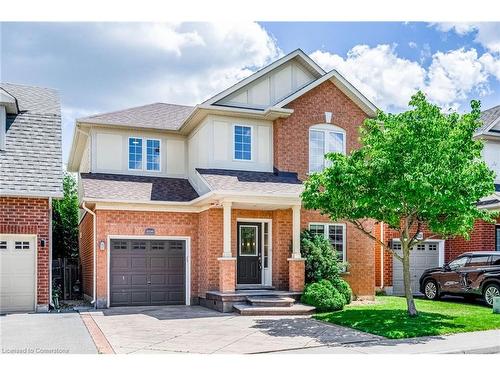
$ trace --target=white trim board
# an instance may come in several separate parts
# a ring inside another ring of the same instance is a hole
[[[119,239],[128,240],[182,240],[186,241],[185,267],[186,267],[185,286],[185,305],[189,307],[191,300],[191,237],[187,236],[165,236],[145,235],[141,236],[133,235],[107,235],[107,248],[106,252],[107,260],[107,296],[106,307],[110,308],[110,246],[111,240]],[[97,248],[97,252],[102,251]]]

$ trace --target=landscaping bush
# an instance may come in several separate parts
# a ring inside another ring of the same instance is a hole
[[[336,251],[334,251],[329,240],[323,236],[314,234],[306,230],[301,233],[301,255],[305,260],[305,278],[306,284],[320,281],[324,279],[333,281],[340,278],[340,273],[345,269],[346,264],[339,262]]]
[[[318,312],[328,312],[342,310],[346,302],[345,298],[333,285],[329,280],[322,280],[317,282],[307,285],[302,295],[301,300],[303,303],[314,306]]]
[[[334,280],[333,279],[332,284],[337,291],[343,296],[346,302],[346,305],[350,303],[352,299],[352,291],[348,283],[344,280],[340,278],[338,278]]]

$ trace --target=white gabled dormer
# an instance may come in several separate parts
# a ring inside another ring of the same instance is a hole
[[[19,110],[18,109],[17,102],[15,98],[4,90],[0,88],[0,150],[5,150],[6,144],[7,119],[7,114],[18,114]]]

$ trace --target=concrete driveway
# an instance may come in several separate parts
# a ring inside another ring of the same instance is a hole
[[[116,353],[263,353],[331,345],[376,341],[381,338],[347,328],[325,324],[303,316],[267,317],[253,317],[219,313],[199,306],[174,306],[170,307],[138,307],[115,308],[89,313]]]
[[[2,354],[12,353],[57,354],[69,353],[74,354],[96,354],[97,350],[92,339],[79,314],[77,313],[67,313],[57,314],[53,313],[39,314],[9,314],[4,316],[0,316],[0,345]]]

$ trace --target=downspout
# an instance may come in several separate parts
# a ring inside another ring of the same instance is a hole
[[[89,303],[96,305],[96,271],[97,267],[96,266],[96,216],[94,212],[85,206],[85,202],[82,203],[82,208],[92,216],[93,224],[93,300]]]
[[[381,245],[381,270],[380,289],[383,289],[384,287],[384,247]],[[382,222],[380,222],[380,230],[381,242],[384,243],[384,223]]]
[[[49,207],[48,211],[49,219],[48,240],[49,262],[49,306],[54,307],[53,303],[52,292],[52,268],[53,266],[52,261],[53,257],[52,250],[53,250],[52,241],[52,197],[49,197],[48,203]]]

